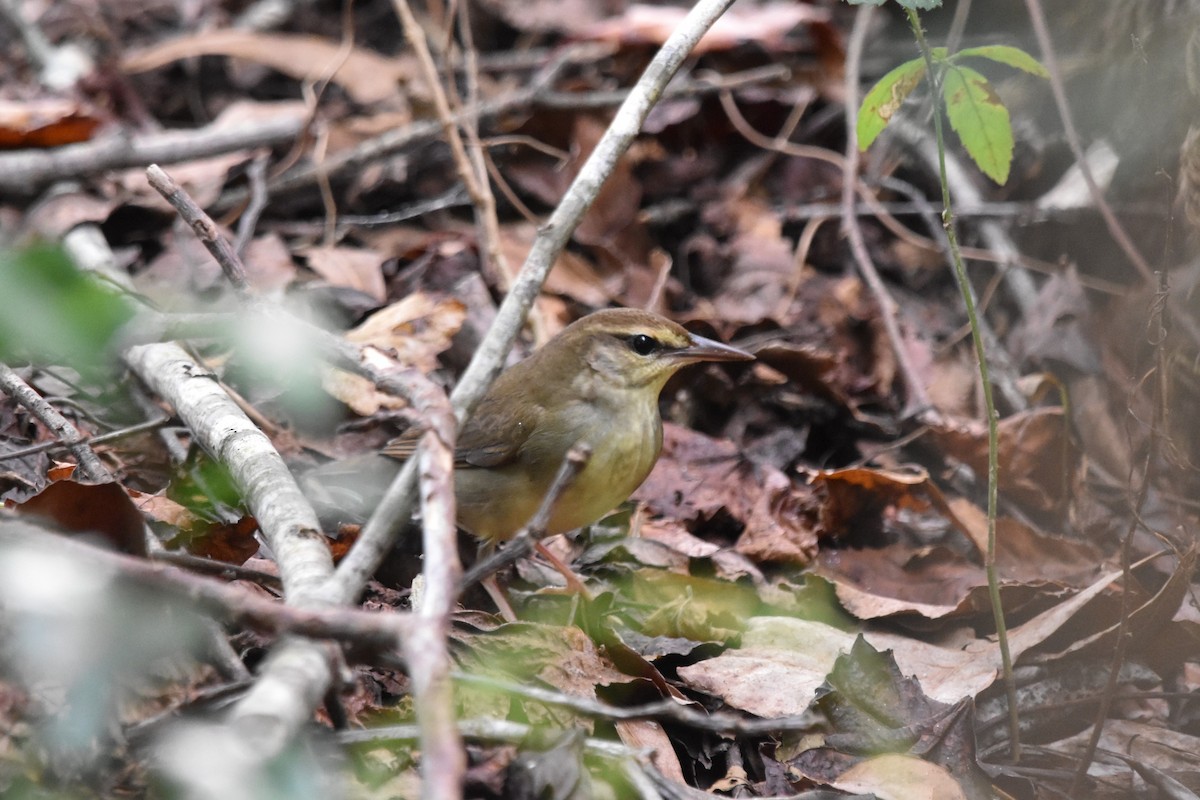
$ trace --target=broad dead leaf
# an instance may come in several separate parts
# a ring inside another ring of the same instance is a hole
[[[830,20],[829,11],[814,6],[777,2],[769,2],[759,6],[736,7],[722,15],[693,49],[694,54],[726,50],[747,42],[753,42],[769,48],[781,47],[786,34],[802,23],[824,22]],[[628,7],[623,15],[573,31],[592,39],[630,44],[662,44],[684,19],[688,9],[644,4],[633,4]]]
[[[357,45],[348,47],[336,40],[298,34],[277,34],[216,28],[126,52],[120,64],[126,73],[138,73],[160,68],[179,60],[206,55],[222,55],[245,60],[271,67],[298,80],[313,81],[328,79],[342,86],[351,97],[364,105],[383,101],[402,102],[401,87],[415,72],[411,61],[383,56]]]
[[[102,123],[103,118],[96,109],[75,99],[45,97],[21,100],[13,99],[0,99],[0,148],[52,148],[88,140]]]
[[[465,307],[457,300],[437,300],[418,292],[379,311],[345,335],[348,340],[365,347],[364,357],[378,359],[378,368],[389,369],[397,364],[414,367],[426,374],[437,366],[437,355],[449,347],[451,339],[461,326],[466,314]],[[328,370],[321,380],[326,391],[346,404],[360,416],[369,416],[382,408],[398,409],[406,406],[402,399],[380,391],[365,379],[336,370]]]
[[[966,800],[966,796],[961,786],[946,768],[911,756],[896,754],[887,754],[864,760],[853,766],[830,784],[836,788],[846,792],[874,795],[882,800]]]
[[[663,452],[652,473],[635,494],[634,499],[643,501],[650,513],[684,521],[694,533],[718,517],[731,519],[737,527],[736,547],[742,554],[762,560],[806,565],[817,552],[816,503],[804,487],[795,485],[775,467],[744,461],[737,447],[728,441],[713,439],[679,426],[665,424]]]
[[[300,252],[307,258],[308,266],[331,285],[349,288],[362,292],[382,304],[386,299],[386,289],[381,268],[385,257],[375,251],[343,246],[313,247]]]

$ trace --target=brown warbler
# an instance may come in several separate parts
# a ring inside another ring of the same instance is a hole
[[[458,436],[455,458],[455,486],[459,526],[483,540],[500,541],[513,537],[535,514],[571,447],[581,443],[591,448],[591,458],[553,506],[546,533],[559,533],[590,524],[628,498],[650,472],[662,447],[662,424],[658,407],[659,395],[667,380],[684,365],[704,361],[740,361],[754,358],[742,350],[692,334],[679,325],[653,313],[628,309],[609,309],[590,314],[573,323],[528,358],[506,370],[496,379]],[[305,482],[324,519],[358,520],[371,512],[404,459],[412,454],[417,437],[403,436],[383,447],[382,454],[330,464],[309,473]]]

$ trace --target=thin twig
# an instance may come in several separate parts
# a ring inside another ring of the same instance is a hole
[[[471,740],[520,742],[528,737],[531,732],[531,726],[509,721],[482,718],[458,720],[457,726],[462,736]],[[417,741],[420,735],[419,726],[415,724],[399,724],[338,732],[336,739],[343,744],[353,744],[395,741]],[[610,740],[587,738],[585,742],[585,749],[593,754],[606,757],[631,757],[639,754],[624,745]]]
[[[188,606],[224,624],[248,628],[267,635],[294,634],[338,641],[381,652],[397,652],[402,639],[409,635],[413,622],[411,615],[398,612],[379,613],[353,609],[306,609],[284,604],[238,586],[194,574],[168,563],[129,556],[89,544],[83,539],[58,536],[36,525],[18,520],[0,522],[0,546],[7,548],[27,547],[44,549],[84,561],[97,570],[104,570],[120,576],[121,580],[184,601]]]
[[[732,737],[774,736],[784,732],[812,730],[818,723],[811,714],[792,715],[770,719],[751,718],[727,712],[702,710],[684,705],[674,698],[627,707],[621,707],[583,697],[573,696],[542,687],[505,681],[491,676],[453,672],[452,677],[457,682],[502,692],[549,705],[568,709],[586,716],[613,721],[626,721],[650,719],[674,723],[695,729]]]
[[[773,64],[723,75],[707,71],[695,78],[671,83],[663,93],[663,99],[674,99],[686,97],[700,97],[763,83],[788,80],[792,73],[785,65]],[[617,89],[606,91],[571,92],[549,91],[538,94],[533,103],[540,108],[555,110],[581,110],[609,108],[621,104],[628,96],[630,90]]]
[[[79,473],[88,481],[98,483],[112,482],[113,476],[75,426],[43,398],[6,364],[0,363],[0,390],[11,397],[43,423],[60,442],[70,449],[77,460]]]
[[[197,237],[221,267],[227,280],[239,294],[244,295],[249,290],[245,267],[229,242],[221,233],[217,225],[158,164],[151,164],[146,171],[147,180],[192,228]]]
[[[597,43],[581,43],[558,51],[530,84],[498,98],[481,102],[475,112],[481,123],[518,109],[531,106],[554,109],[609,108],[620,105],[629,99],[631,90],[618,90],[611,92],[553,92],[549,88],[566,67],[575,63],[591,63],[611,52],[611,46]],[[354,148],[331,156],[323,166],[329,178],[337,178],[356,171],[416,144],[435,139],[442,129],[439,120],[423,120],[401,129],[387,132],[364,142]],[[783,66],[773,65],[728,75],[723,81],[689,81],[660,90],[661,96],[670,97],[710,94],[729,88],[784,79],[791,73]],[[316,181],[316,171],[312,164],[296,168],[271,180],[267,186],[273,196],[309,187]],[[228,209],[246,201],[246,189],[231,189],[214,206],[217,210]],[[456,125],[463,123],[468,110],[453,116]]]
[[[161,395],[170,399],[209,451],[223,456],[259,521],[280,566],[287,602],[308,607],[348,603],[362,588],[336,579],[328,547],[310,504],[305,499],[273,449],[257,454],[261,475],[245,472],[261,432],[228,411],[213,414],[208,406],[218,407],[225,398],[211,383],[187,389],[164,381],[166,376],[176,377],[182,352],[166,344],[131,348],[125,357]],[[257,681],[232,710],[232,728],[258,737],[245,745],[259,758],[269,758],[278,752],[305,722],[332,682],[333,672],[323,644],[290,637],[273,648]],[[240,259],[193,200],[158,169],[155,184],[200,231],[212,231],[210,251],[237,286],[237,277],[246,274]],[[452,415],[438,412],[446,406],[444,395],[422,376],[408,385],[394,387],[398,394],[412,399],[414,406],[453,438]],[[447,669],[444,640],[448,610],[443,610],[440,623],[421,619],[410,635],[426,645],[415,649],[438,676]],[[444,597],[450,597],[456,581],[456,553],[446,557],[445,533],[440,531],[425,543]],[[450,707],[436,677],[426,683],[431,687],[423,696],[438,698],[429,709],[430,725],[446,728],[442,720]],[[250,297],[242,280],[242,298],[248,310],[267,319],[288,319],[270,305]],[[309,336],[333,357],[348,360],[355,354],[329,334]],[[205,376],[195,365],[184,365],[184,380]],[[448,468],[440,478],[443,482],[442,494],[452,494]],[[444,513],[431,515],[430,525],[446,525]],[[441,642],[441,661],[428,641]],[[448,524],[453,532],[453,505],[451,501]],[[444,737],[432,743],[446,749]],[[252,731],[246,729],[247,720],[255,720]],[[389,375],[378,375],[382,386]],[[436,763],[450,765],[443,756]]]
[[[158,418],[102,434],[82,438],[81,443],[91,446],[156,429],[170,422],[170,416],[159,416]],[[41,443],[16,450],[0,453],[0,462],[7,460],[20,458],[58,448],[69,448],[73,447],[65,441],[55,440]]]
[[[401,20],[405,36],[416,55],[427,83],[431,88],[432,99],[444,139],[449,146],[456,169],[476,209],[484,263],[495,268],[503,289],[507,290],[512,277],[500,268],[504,260],[492,260],[499,253],[498,230],[494,199],[488,186],[486,172],[475,167],[460,134],[459,124],[478,128],[478,106],[474,104],[456,114],[452,111],[423,31],[415,19],[407,0],[393,0],[393,6]],[[476,132],[475,141],[476,146],[479,138]]]
[[[438,392],[439,402],[436,408],[424,408],[422,418],[427,427],[417,452],[420,472],[423,548],[422,576],[424,580],[422,601],[415,611],[415,625],[404,645],[417,719],[422,731],[421,748],[422,797],[432,800],[452,800],[461,796],[466,757],[455,723],[453,688],[447,676],[452,665],[448,646],[451,616],[457,597],[456,588],[461,572],[457,548],[456,508],[453,478],[456,420],[444,395]]]
[[[858,179],[859,152],[856,137],[859,82],[859,67],[873,9],[869,6],[862,6],[856,15],[847,50],[845,82],[847,146],[843,168],[842,210],[842,226],[848,238],[853,256],[864,281],[870,289],[880,309],[881,320],[892,347],[905,384],[905,416],[915,416],[932,412],[932,407],[925,386],[912,362],[906,340],[901,331],[899,321],[900,309],[883,283],[868,252],[857,216],[852,212]]]
[[[462,126],[466,134],[471,167],[477,181],[481,201],[477,207],[477,223],[482,235],[482,251],[487,253],[487,261],[503,281],[502,287],[506,292],[514,276],[502,249],[499,223],[494,195],[490,186],[486,152],[481,144],[478,116],[472,113],[467,113]],[[473,38],[469,3],[461,1],[458,5],[458,27],[464,58],[464,72],[467,88],[466,110],[478,109],[481,99],[478,70],[478,56]],[[536,340],[542,341],[545,327],[539,315],[533,319]],[[450,97],[463,109],[453,82],[449,82]]]
[[[261,154],[250,161],[246,171],[247,181],[250,188],[249,203],[238,219],[234,247],[234,251],[240,257],[244,256],[246,249],[253,237],[259,219],[267,204],[266,176],[267,158],[265,154]]]
[[[1132,593],[1132,546],[1134,537],[1144,526],[1141,514],[1152,486],[1153,470],[1164,438],[1160,426],[1165,400],[1162,396],[1163,378],[1167,370],[1165,353],[1168,334],[1167,299],[1170,295],[1165,274],[1162,274],[1147,326],[1156,363],[1142,382],[1151,385],[1151,417],[1149,421],[1149,439],[1142,462],[1141,475],[1136,497],[1131,498],[1131,520],[1127,531],[1122,540],[1121,561],[1123,576],[1120,617],[1107,679],[1083,753],[1076,767],[1068,793],[1072,797],[1077,796],[1096,753],[1118,686],[1118,678],[1121,666],[1125,660],[1128,643]],[[1129,480],[1133,482],[1135,466],[1131,462]]]

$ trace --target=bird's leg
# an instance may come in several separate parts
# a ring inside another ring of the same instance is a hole
[[[517,617],[513,609],[496,578],[495,572],[487,574],[479,579],[481,586],[496,606],[499,613],[506,622],[517,622]],[[479,546],[477,555],[476,564],[485,563],[495,555],[495,543],[488,541],[482,541]]]
[[[495,575],[490,575],[480,581],[482,587],[492,600],[503,619],[507,622],[516,622],[518,618],[502,589],[497,582]]]
[[[560,559],[540,541],[535,541],[534,547],[541,556],[557,571],[562,575],[566,582],[567,589],[581,596],[586,600],[591,601],[594,597],[571,567]]]

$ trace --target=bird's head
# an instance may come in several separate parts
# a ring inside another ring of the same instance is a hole
[[[599,379],[603,384],[620,389],[653,391],[655,398],[670,377],[683,366],[702,361],[752,361],[753,356],[739,349],[691,333],[678,324],[651,312],[631,309],[607,309],[584,317],[567,327],[544,348],[556,362],[590,367],[590,380]]]

